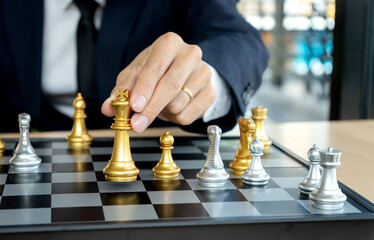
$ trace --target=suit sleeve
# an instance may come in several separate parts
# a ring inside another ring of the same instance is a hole
[[[231,129],[235,126],[237,119],[245,113],[249,98],[257,90],[261,83],[261,79],[269,58],[268,53],[262,41],[260,33],[254,28],[237,12],[235,0],[182,0],[180,1],[174,1],[176,12],[177,12],[178,32],[187,43],[196,44],[202,49],[203,55],[203,60],[213,66],[228,84],[233,98],[232,105],[229,113],[224,117],[205,123],[200,119],[195,121],[191,126],[182,126],[183,129],[195,132],[206,132],[206,126],[213,124],[218,124],[224,132]]]

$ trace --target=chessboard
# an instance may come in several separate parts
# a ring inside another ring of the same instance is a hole
[[[106,181],[102,171],[110,159],[113,147],[113,138],[94,139],[90,148],[82,151],[75,151],[69,148],[65,139],[32,139],[32,145],[42,161],[39,171],[32,173],[17,173],[10,168],[9,160],[18,141],[5,139],[6,148],[0,162],[0,239],[2,233],[71,231],[97,229],[118,229],[150,227],[191,226],[270,223],[289,222],[312,222],[374,220],[374,208],[355,192],[341,184],[342,190],[348,197],[343,209],[338,211],[324,211],[312,208],[309,198],[299,193],[298,185],[309,172],[306,164],[277,146],[272,144],[269,154],[262,156],[262,164],[271,178],[268,184],[263,187],[246,186],[240,177],[232,174],[225,188],[206,188],[198,185],[196,174],[205,164],[209,143],[206,137],[176,137],[172,154],[175,163],[182,169],[177,179],[163,180],[154,177],[152,169],[162,156],[158,138],[130,138],[132,157],[140,171],[136,181],[124,183]],[[226,169],[230,173],[229,163],[234,159],[239,138],[223,137],[220,144],[220,153]]]

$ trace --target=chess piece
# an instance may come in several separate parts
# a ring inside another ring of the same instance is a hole
[[[204,166],[199,173],[195,174],[198,180],[199,185],[206,187],[218,188],[219,187],[224,187],[230,175],[225,171],[224,167],[219,151],[219,145],[222,132],[221,128],[215,125],[210,125],[207,130],[209,139],[209,148],[207,157],[206,162]]]
[[[11,166],[13,167],[15,171],[24,172],[32,172],[37,171],[41,163],[41,159],[37,156],[31,144],[29,137],[29,126],[31,119],[30,115],[26,113],[23,113],[18,116],[20,132],[20,136],[18,144],[10,161]]]
[[[319,168],[320,156],[319,149],[315,143],[312,148],[308,150],[307,156],[310,162],[310,166],[308,174],[303,181],[299,184],[299,188],[302,194],[309,195],[309,193],[315,190],[319,183],[320,179],[320,172]]]
[[[4,150],[6,146],[6,145],[0,138],[0,157],[2,157]]]
[[[105,179],[109,181],[122,182],[136,181],[139,170],[135,165],[131,155],[129,136],[129,130],[131,129],[130,120],[130,113],[131,111],[129,103],[129,90],[125,89],[116,89],[116,100],[112,100],[111,104],[114,109],[115,113],[114,123],[112,124],[111,128],[115,130],[114,144],[111,158],[109,161],[107,166],[102,170],[105,175]]]
[[[249,145],[252,140],[252,134],[255,130],[255,125],[252,119],[240,118],[238,121],[239,126],[240,130],[240,141],[238,147],[236,151],[235,159],[230,163],[230,167],[232,170],[232,174],[237,175],[241,175],[247,170],[250,165],[252,157],[250,153]]]
[[[266,172],[263,167],[261,161],[261,157],[263,154],[264,144],[260,141],[258,137],[256,137],[250,144],[251,155],[253,156],[250,166],[244,174],[242,174],[242,179],[245,184],[257,186],[265,185],[269,182],[270,177]]]
[[[84,148],[89,147],[92,141],[92,136],[88,134],[85,123],[85,118],[87,118],[87,116],[84,111],[86,107],[86,105],[81,93],[78,93],[77,96],[74,101],[73,105],[75,109],[75,113],[73,116],[74,121],[72,129],[70,135],[66,138],[68,142],[69,146],[73,147],[74,148]]]
[[[336,174],[336,168],[341,164],[340,160],[341,152],[330,147],[326,150],[321,150],[320,153],[321,160],[322,174],[319,184],[315,190],[311,192],[309,196],[311,200],[311,205],[312,207],[324,210],[338,210],[343,208],[345,200],[347,199],[345,193],[344,195],[338,185]]]
[[[265,108],[261,108],[261,106],[256,107],[258,108],[252,108],[252,119],[253,119],[256,126],[256,130],[255,131],[253,135],[252,133],[252,138],[258,137],[260,141],[262,141],[264,145],[264,149],[263,153],[266,154],[269,152],[269,149],[272,143],[271,139],[270,141],[266,133],[264,125],[264,120],[268,119],[267,118],[267,109]]]
[[[168,179],[170,178],[174,178],[178,177],[181,168],[177,167],[177,166],[173,160],[171,153],[171,149],[173,149],[174,139],[172,135],[167,131],[160,138],[160,147],[162,150],[162,155],[160,160],[157,164],[153,169],[153,170],[155,177]]]

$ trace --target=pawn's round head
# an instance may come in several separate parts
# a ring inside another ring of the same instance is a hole
[[[216,125],[210,125],[209,127],[208,125],[207,132],[210,135],[217,135],[215,134],[221,135],[222,133],[222,131],[220,127]]]
[[[252,153],[259,154],[263,152],[264,146],[263,142],[257,137],[250,143],[250,149]]]
[[[28,126],[31,120],[31,118],[29,114],[25,113],[20,113],[18,117],[19,123],[21,126]]]
[[[320,150],[315,143],[312,148],[307,152],[307,158],[311,161],[320,161]]]
[[[174,139],[172,135],[167,131],[166,130],[165,134],[163,134],[160,138],[160,145],[162,146],[171,147],[174,143]]]

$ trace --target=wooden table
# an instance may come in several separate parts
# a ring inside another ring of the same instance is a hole
[[[357,120],[353,121],[348,121],[298,122],[278,124],[269,124],[266,126],[267,134],[275,141],[279,143],[297,155],[305,159],[308,150],[313,144],[317,144],[321,148],[333,147],[338,150],[342,151],[341,165],[337,170],[338,179],[343,183],[372,202],[374,202],[374,188],[372,185],[374,181],[374,120]]]

